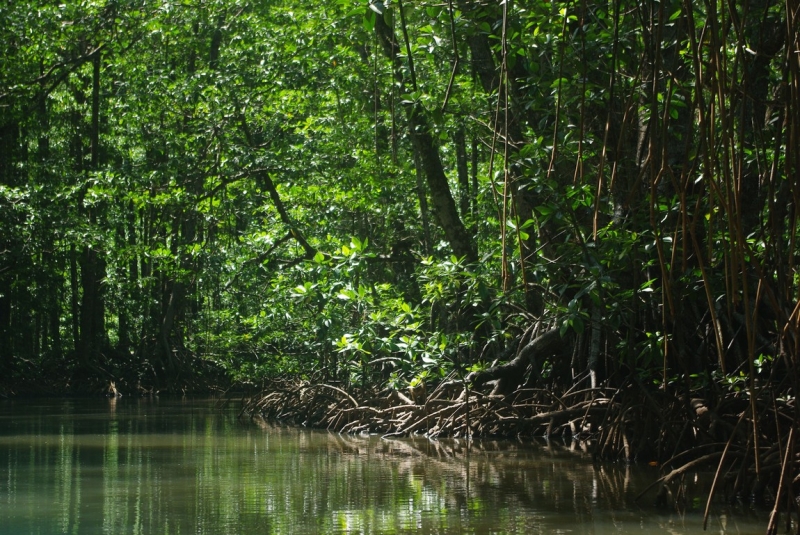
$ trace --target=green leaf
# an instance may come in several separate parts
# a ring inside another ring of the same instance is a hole
[[[559,329],[559,334],[562,338],[565,335],[570,326],[568,322],[566,320],[564,323],[563,321]]]
[[[582,335],[584,331],[584,323],[583,319],[577,316],[570,320],[571,325],[578,335]]]
[[[365,14],[362,23],[363,27],[366,31],[371,33],[375,27],[376,17],[376,13],[370,11]]]

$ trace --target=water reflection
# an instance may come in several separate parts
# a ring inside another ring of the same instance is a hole
[[[595,465],[581,449],[537,443],[482,441],[467,449],[465,442],[352,437],[270,425],[244,425],[235,419],[235,411],[217,411],[211,402],[122,399],[20,402],[0,402],[0,534],[103,533],[107,534],[224,533],[573,533],[685,533],[701,531],[701,510],[671,514],[634,503],[634,496],[654,477],[630,466]],[[765,516],[720,509],[710,523],[712,533],[763,533]]]

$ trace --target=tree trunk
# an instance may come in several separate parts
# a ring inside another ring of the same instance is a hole
[[[84,363],[90,366],[95,365],[108,344],[108,339],[105,326],[105,311],[104,280],[106,276],[106,263],[102,253],[91,244],[86,244],[83,248],[80,259],[81,275],[80,350],[80,357]],[[91,118],[90,143],[91,171],[99,170],[100,156],[99,127],[101,54],[98,50],[92,59],[93,69],[91,103],[92,114]],[[87,214],[91,226],[97,226],[99,207],[94,206],[88,209]]]
[[[423,241],[423,250],[426,255],[430,255],[432,250],[431,235],[429,221],[429,212],[427,195],[427,191],[421,165],[415,152],[414,154],[416,181],[416,190],[419,202]]]
[[[519,151],[526,143],[522,128],[523,122],[527,122],[529,127],[539,129],[536,118],[530,116],[532,112],[525,113],[519,93],[519,84],[524,82],[527,75],[521,68],[521,61],[507,73],[508,83],[501,84],[500,67],[493,54],[488,34],[478,31],[466,38],[470,50],[472,70],[478,78],[483,89],[488,95],[496,95],[499,100],[497,108],[498,112],[493,125],[495,135],[502,145],[508,171],[508,182],[513,212],[517,224],[521,225],[534,218],[533,208],[536,204],[532,189],[524,181],[520,166],[516,163]],[[520,265],[523,278],[526,308],[535,315],[540,315],[543,311],[544,306],[542,297],[539,292],[530,282],[529,264],[534,261],[539,241],[547,243],[550,232],[547,226],[540,226],[540,235],[529,234],[527,239],[520,239]],[[486,9],[481,17],[474,18],[475,25],[482,21],[492,24],[496,21],[489,15],[491,9]]]
[[[419,103],[408,102],[403,105],[408,124],[408,134],[426,180],[431,198],[434,216],[442,229],[453,252],[458,258],[465,258],[468,263],[477,262],[477,251],[458,213],[441,160],[438,150],[438,145],[431,134],[429,120],[424,109]],[[384,22],[383,17],[377,16],[375,28],[386,55],[392,63],[396,79],[400,86],[401,93],[406,93],[406,85],[403,73],[403,62],[399,55],[400,47],[392,29]],[[411,76],[413,81],[413,67],[410,67]]]
[[[91,366],[97,362],[100,353],[107,347],[107,336],[105,328],[105,314],[104,283],[106,263],[101,254],[90,246],[85,246],[80,258],[81,286],[82,293],[80,303],[80,356],[83,362]]]
[[[493,394],[507,395],[512,392],[523,383],[528,366],[533,366],[531,373],[540,375],[541,367],[545,359],[550,358],[560,353],[564,353],[563,348],[573,342],[573,331],[569,330],[563,339],[559,332],[559,328],[554,328],[541,334],[523,346],[519,347],[514,358],[508,362],[496,365],[487,369],[470,373],[465,380],[471,387],[476,389],[490,381],[497,381]]]
[[[454,140],[456,155],[458,183],[459,185],[459,210],[462,218],[466,218],[470,213],[470,184],[467,159],[466,142],[466,137],[464,125],[462,124],[458,126],[454,135]]]
[[[0,283],[0,370],[8,374],[13,369],[14,341],[12,318],[13,305],[14,259],[17,255],[11,253],[18,248],[13,237],[4,233],[0,238]],[[4,121],[0,126],[0,185],[11,186],[15,183],[15,155],[17,151],[19,132],[19,126],[14,120]],[[0,216],[4,221],[10,212],[3,203],[0,207]]]

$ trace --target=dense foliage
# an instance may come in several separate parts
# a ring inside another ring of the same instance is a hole
[[[555,328],[562,341],[558,350],[524,368],[512,388],[527,380],[557,385],[636,382],[685,392],[712,390],[719,385],[755,390],[768,379],[779,393],[796,384],[799,333],[797,258],[800,91],[796,2],[542,1],[508,3],[343,1],[302,5],[280,1],[76,0],[61,4],[41,1],[0,5],[0,228],[0,376],[8,392],[36,387],[90,390],[112,379],[130,390],[191,388],[231,379],[244,382],[291,375],[334,382],[353,389],[378,384],[395,388],[480,373],[497,359],[509,360],[521,343]]]

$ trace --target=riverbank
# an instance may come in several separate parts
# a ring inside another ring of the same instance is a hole
[[[13,372],[0,377],[0,398],[37,397],[58,397],[127,396],[140,397],[162,394],[200,396],[220,395],[230,387],[231,381],[224,371],[206,360],[193,358],[183,365],[170,371],[160,370],[156,373],[151,367],[129,366],[110,360],[106,366],[95,366],[87,367],[77,364],[70,366],[37,367],[33,363],[17,362]]]
[[[578,438],[590,445],[594,459],[659,466],[661,475],[647,491],[654,502],[677,507],[686,497],[682,491],[685,474],[700,467],[712,469],[713,478],[708,497],[718,496],[729,502],[745,502],[773,508],[775,521],[779,511],[799,514],[796,498],[800,493],[800,460],[795,433],[796,406],[794,397],[782,397],[762,388],[751,401],[747,388],[709,389],[713,396],[689,397],[629,380],[618,388],[581,388],[581,382],[566,390],[520,387],[509,395],[493,395],[488,388],[471,390],[467,384],[452,377],[431,387],[426,394],[393,390],[345,389],[341,385],[287,380],[267,383],[261,393],[245,400],[242,414],[303,426],[353,434],[379,434],[385,437],[422,436],[431,438],[500,437],[513,438],[542,437]]]

